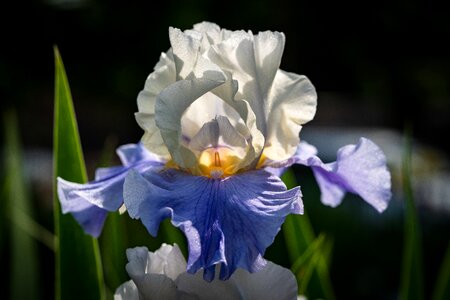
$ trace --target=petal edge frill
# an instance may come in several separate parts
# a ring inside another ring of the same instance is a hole
[[[67,181],[61,178],[57,178],[57,190],[61,208],[63,213],[71,213],[84,230],[87,233],[95,237],[100,235],[106,216],[109,211],[117,211],[123,203],[123,184],[128,171],[132,168],[139,172],[143,172],[149,169],[162,166],[162,162],[150,153],[145,153],[146,150],[140,145],[124,145],[117,150],[124,166],[120,166],[98,169],[96,173],[96,180],[84,184]]]
[[[220,279],[228,279],[238,267],[253,272],[260,270],[266,263],[262,257],[267,247],[272,243],[286,216],[291,213],[299,214],[303,213],[303,205],[301,201],[301,193],[299,187],[288,190],[279,178],[263,170],[247,172],[221,179],[213,179],[201,176],[194,176],[172,169],[161,172],[149,171],[141,174],[131,170],[126,178],[124,188],[124,200],[131,218],[140,218],[151,235],[156,236],[160,222],[167,217],[172,218],[172,224],[181,229],[187,237],[189,248],[187,271],[193,273],[203,267],[205,280],[212,281],[215,276],[215,265],[221,263]]]
[[[341,203],[346,192],[350,192],[358,195],[369,204],[374,207],[377,211],[381,212],[386,209],[391,197],[391,179],[384,153],[377,145],[367,138],[360,138],[358,144],[354,145],[347,145],[339,149],[337,153],[337,161],[330,163],[324,163],[316,156],[317,150],[315,147],[305,142],[301,142],[298,147],[296,154],[288,160],[274,164],[269,168],[272,173],[277,174],[277,168],[281,169],[289,166],[293,164],[300,164],[311,167],[321,191],[321,200],[323,204],[335,207]]]

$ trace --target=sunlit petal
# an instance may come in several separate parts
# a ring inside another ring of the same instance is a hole
[[[295,163],[305,165],[311,167],[321,190],[321,201],[325,204],[334,207],[340,204],[346,192],[355,193],[380,212],[386,209],[391,197],[391,178],[386,163],[386,157],[380,148],[370,140],[362,137],[356,145],[348,145],[343,147],[338,150],[336,162],[328,163],[324,163],[316,156],[317,150],[312,146],[303,141],[300,145],[295,156],[287,160],[272,165],[280,168],[289,166]]]
[[[304,76],[286,72],[279,70],[276,75],[267,104],[269,109],[267,124],[267,130],[264,154],[268,159],[277,160],[283,160],[292,156],[296,151],[299,141],[299,135],[302,125],[311,120],[314,116],[316,111],[317,95],[314,87],[308,79]]]
[[[132,280],[129,280],[118,287],[115,292],[114,296],[114,300],[139,300],[139,292],[136,285],[135,284]]]
[[[96,180],[83,184],[68,181],[61,178],[57,178],[57,190],[61,208],[63,213],[71,213],[84,229],[88,233],[96,237],[100,234],[107,212],[116,211],[123,205],[123,186],[126,175],[131,168],[139,172],[143,172],[153,168],[160,168],[164,165],[156,156],[148,152],[140,145],[126,145],[121,147],[117,151],[124,165],[122,166],[107,168],[100,168],[96,174]]]
[[[142,141],[147,148],[153,152],[163,157],[168,158],[169,154],[167,149],[164,144],[158,128],[156,127],[154,114],[156,98],[159,93],[165,88],[176,81],[176,74],[174,61],[172,51],[168,51],[167,53],[162,53],[159,61],[155,67],[154,72],[149,75],[145,83],[144,89],[139,93],[137,101],[139,112],[135,114],[137,122],[145,132]]]
[[[201,176],[193,176],[174,170],[160,173],[150,172],[141,175],[136,172],[130,172],[125,182],[124,191],[125,203],[132,218],[140,218],[150,233],[156,237],[160,221],[170,216],[173,224],[181,229],[186,235],[189,245],[188,271],[194,273],[201,268],[205,269],[204,278],[211,281],[214,277],[215,264],[222,263],[220,278],[227,279],[239,266],[253,272],[260,270],[265,264],[262,255],[273,240],[286,216],[290,213],[303,213],[299,187],[287,191],[285,185],[278,178],[263,170],[242,173],[222,180],[211,179]]]

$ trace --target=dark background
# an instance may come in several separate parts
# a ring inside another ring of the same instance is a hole
[[[285,32],[287,40],[281,68],[288,71],[308,75],[318,91],[319,96],[318,113],[310,125],[336,127],[344,126],[372,128],[383,127],[402,132],[406,122],[412,125],[415,138],[449,153],[450,105],[450,48],[447,44],[450,37],[450,11],[442,4],[424,0],[363,2],[285,1],[163,1],[50,0],[32,1],[5,2],[0,9],[0,96],[2,109],[13,108],[18,112],[24,149],[41,148],[51,151],[53,112],[53,44],[58,46],[64,61],[72,90],[83,147],[87,158],[97,158],[108,137],[114,137],[118,144],[137,142],[143,133],[134,120],[137,95],[161,53],[169,48],[168,26],[189,29],[195,23],[207,20],[231,30],[245,29],[254,31],[273,30]],[[395,299],[398,292],[402,251],[402,203],[394,201],[386,213],[380,216],[367,206],[357,206],[350,196],[339,209],[331,209],[318,204],[317,187],[305,203],[316,231],[330,231],[336,238],[331,276],[338,299]],[[427,296],[431,292],[449,236],[449,216],[426,211],[421,213],[425,240],[425,286]],[[312,179],[308,170],[296,169],[301,181],[306,185]],[[52,287],[47,281],[45,295],[51,295]],[[52,261],[52,256],[46,252],[44,261]],[[51,220],[42,222],[51,229]]]
[[[287,40],[282,66],[285,70],[307,75],[319,91],[318,113],[311,125],[346,126],[362,125],[394,128],[402,131],[406,120],[413,123],[415,136],[450,152],[447,140],[450,127],[450,48],[447,44],[450,37],[450,13],[446,7],[432,1],[378,1],[374,3],[365,3],[310,1],[261,1],[223,2],[200,0],[179,2],[82,0],[8,1],[9,6],[1,8],[0,96],[4,107],[15,107],[19,112],[22,128],[33,128],[23,132],[26,144],[48,147],[51,143],[53,76],[53,45],[58,45],[64,60],[74,96],[84,146],[88,148],[101,146],[104,136],[113,133],[119,137],[120,142],[134,142],[140,138],[141,132],[131,116],[136,109],[136,97],[162,51],[169,49],[167,30],[169,26],[187,29],[197,22],[208,20],[228,29],[250,29],[254,32],[265,30],[277,30],[286,33]]]

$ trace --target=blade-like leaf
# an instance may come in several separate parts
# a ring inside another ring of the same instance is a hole
[[[108,287],[111,292],[114,292],[118,286],[129,279],[125,267],[127,262],[126,255],[127,244],[126,241],[126,230],[124,216],[119,214],[119,212],[115,212],[109,214],[106,220],[100,240],[102,259],[105,276],[105,280]]]
[[[410,131],[407,131],[405,141],[403,159],[402,174],[405,203],[406,213],[405,218],[403,260],[400,296],[400,298],[405,300],[418,299],[416,300],[424,299],[422,269],[421,235],[417,215],[413,194],[411,182],[411,136]]]
[[[438,276],[435,288],[433,294],[433,300],[441,300],[450,299],[450,242],[447,247],[446,253],[441,266],[441,269]]]
[[[62,215],[60,206],[56,192],[56,180],[58,176],[74,182],[87,182],[86,172],[71,95],[64,67],[58,50],[55,46],[55,99],[54,132],[54,200],[55,232],[57,237],[56,268],[56,299],[104,299],[105,297],[102,268],[99,249],[97,240],[85,234],[81,228],[76,222],[71,215]]]
[[[32,215],[32,206],[30,200],[28,187],[25,181],[23,172],[22,155],[19,139],[19,133],[16,115],[12,112],[5,113],[5,147],[6,187],[7,207],[4,207],[11,222],[9,227],[10,231],[11,276],[9,276],[11,288],[11,299],[39,299],[40,292],[39,287],[38,255],[36,242],[23,227],[17,225],[22,224],[23,215],[28,216]],[[7,270],[2,271],[7,273]]]
[[[308,260],[308,266],[297,272],[296,277],[299,283],[299,290],[309,298],[316,299],[314,298],[334,299],[334,295],[328,272],[328,257],[325,257],[325,251],[320,251]],[[291,215],[287,217],[282,228],[285,239],[286,246],[291,264],[294,265],[303,254],[307,252],[316,239],[310,222],[306,213],[303,215]],[[292,188],[297,185],[295,175],[291,169],[288,169],[282,177],[282,178],[288,188]]]

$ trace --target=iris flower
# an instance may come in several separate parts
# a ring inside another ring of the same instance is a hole
[[[127,249],[128,262],[126,269],[131,279],[117,288],[114,296],[114,300],[162,299],[168,300],[177,299],[214,299],[219,300],[248,299],[264,299],[297,300],[297,283],[293,273],[289,270],[273,263],[269,262],[260,272],[252,274],[242,269],[236,271],[227,281],[215,280],[210,283],[206,282],[202,279],[202,270],[193,275],[186,272],[186,261],[177,245],[172,246],[164,244],[154,252],[149,252],[146,247],[138,247]]]
[[[265,250],[272,243],[287,214],[303,214],[303,206],[299,187],[288,190],[278,176],[293,163],[311,167],[322,193],[321,200],[325,205],[338,206],[346,192],[356,193],[381,213],[386,207],[390,198],[390,177],[383,152],[370,140],[361,138],[357,144],[339,149],[336,162],[324,163],[316,156],[318,150],[299,139],[300,129],[315,116],[317,99],[315,88],[305,76],[287,72],[279,69],[285,42],[284,33],[267,31],[258,33],[225,30],[212,23],[203,22],[184,32],[174,28],[169,29],[171,48],[162,55],[138,96],[138,111],[134,117],[145,132],[140,143],[122,146],[117,150],[123,166],[97,170],[94,182],[79,184],[58,179],[58,191],[63,212],[71,212],[87,233],[98,237],[108,211],[116,211],[124,204],[130,216],[141,220],[151,235],[156,236],[160,222],[166,218],[183,231],[188,241],[189,252],[187,271],[194,274],[202,267],[204,279],[210,281],[215,277],[216,264],[220,264],[220,279],[228,279],[238,267],[255,273],[267,264],[263,258]]]

